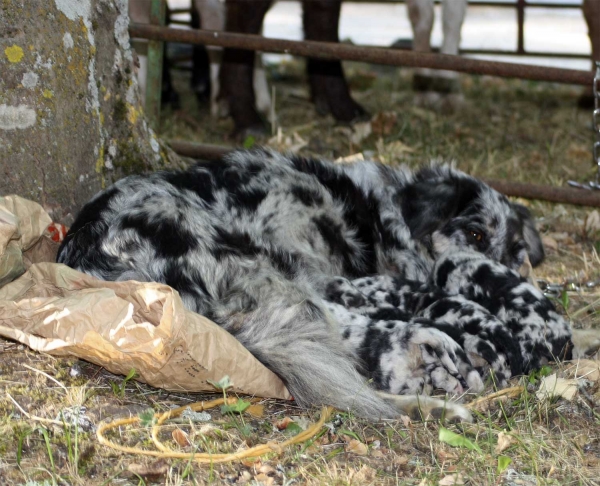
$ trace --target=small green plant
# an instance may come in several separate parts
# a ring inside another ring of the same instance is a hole
[[[153,409],[149,408],[149,409],[139,413],[138,416],[140,420],[140,424],[141,426],[146,428],[150,427],[154,425],[156,421],[155,417],[155,413]]]
[[[111,387],[115,395],[120,398],[124,398],[125,393],[125,389],[128,382],[134,378],[136,374],[136,370],[132,368],[127,375],[121,382],[122,383],[110,382]]]
[[[462,447],[482,453],[482,451],[478,445],[465,437],[465,436],[455,433],[443,427],[439,427],[439,440],[451,446],[456,447]]]
[[[497,468],[498,474],[500,474],[506,470],[510,464],[511,464],[512,460],[510,457],[502,455],[498,456],[498,464]]]
[[[551,367],[547,365],[543,365],[540,369],[534,370],[529,374],[528,379],[529,383],[531,384],[535,384],[542,378],[550,375],[553,371]]]
[[[568,311],[570,304],[569,296],[567,291],[565,290],[563,290],[561,294],[561,303],[566,311]]]

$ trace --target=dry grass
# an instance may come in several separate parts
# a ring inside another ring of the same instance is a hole
[[[450,446],[439,440],[440,423],[394,422],[374,424],[340,413],[316,439],[283,451],[275,451],[257,461],[208,466],[175,460],[156,463],[153,459],[123,455],[98,445],[91,430],[63,426],[60,412],[69,407],[85,406],[84,415],[93,423],[110,418],[142,413],[150,409],[159,412],[206,397],[172,394],[129,381],[120,395],[123,380],[89,364],[35,353],[13,343],[0,340],[0,480],[0,484],[62,484],[81,485],[158,483],[163,484],[332,484],[339,485],[398,484],[426,485],[455,484],[488,485],[600,485],[600,382],[589,379],[571,402],[563,399],[540,400],[535,396],[542,374],[564,371],[564,365],[512,380],[525,386],[520,396],[490,405],[471,426],[445,425],[478,445],[480,451]],[[570,178],[587,179],[592,176],[590,114],[575,109],[578,89],[526,82],[463,77],[465,102],[457,109],[437,104],[433,109],[415,105],[408,73],[378,68],[375,77],[358,64],[351,67],[356,96],[372,113],[396,111],[396,122],[387,134],[376,133],[355,144],[350,130],[316,116],[300,79],[298,63],[276,69],[277,113],[282,136],[272,142],[281,148],[303,145],[301,152],[337,157],[364,151],[387,163],[418,164],[434,156],[455,159],[458,166],[480,176],[559,184]],[[318,419],[318,411],[302,411],[290,404],[265,399],[263,416],[212,413],[210,422],[182,422],[164,427],[160,438],[174,448],[182,448],[171,439],[175,427],[185,431],[193,445],[186,450],[229,452],[270,441],[281,441],[299,430],[295,426],[280,431],[275,425],[285,417],[294,417],[299,427]],[[600,279],[600,260],[597,253],[597,233],[583,231],[589,209],[528,202],[540,222],[543,233],[554,246],[537,275],[554,282]],[[230,121],[209,122],[206,107],[198,111],[189,93],[183,93],[189,114],[165,113],[163,130],[164,136],[222,144],[232,127]],[[557,303],[579,328],[599,327],[600,290],[592,292],[570,291]],[[129,446],[150,447],[148,429],[139,426],[112,434],[111,438]],[[499,473],[502,455],[511,459],[509,466]],[[135,463],[147,475],[136,475],[128,468]],[[496,448],[507,436],[511,438],[503,451]],[[176,79],[184,91],[185,78]]]

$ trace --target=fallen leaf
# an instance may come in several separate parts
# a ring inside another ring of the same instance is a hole
[[[244,411],[254,417],[259,418],[263,417],[264,415],[264,405],[258,404],[252,404]]]
[[[353,132],[351,136],[351,141],[353,145],[358,145],[372,133],[372,126],[370,120],[365,122],[357,123],[353,125]]]
[[[271,466],[267,464],[263,464],[258,468],[258,472],[261,473],[268,475],[274,475],[276,474],[276,470]]]
[[[240,484],[244,484],[250,482],[251,478],[252,480],[252,475],[247,471],[242,471],[240,474],[237,482]]]
[[[497,468],[498,474],[500,474],[505,471],[512,462],[511,458],[507,456],[500,455],[498,458],[498,464]]]
[[[360,456],[364,456],[368,454],[368,449],[366,445],[356,439],[352,439],[347,443],[346,447],[346,451]]]
[[[498,441],[496,446],[494,450],[496,454],[499,454],[508,448],[517,441],[516,440],[515,437],[504,432],[500,432],[498,435]]]
[[[289,424],[293,422],[293,420],[289,417],[285,416],[282,420],[276,422],[275,425],[277,429],[281,430],[285,430]]]
[[[187,447],[191,445],[188,434],[184,431],[178,428],[176,428],[172,433],[173,440],[181,447],[183,448]]]
[[[373,117],[371,121],[372,129],[373,133],[379,136],[383,136],[390,135],[397,121],[397,114],[394,112],[380,112]]]
[[[479,446],[468,439],[464,436],[453,432],[443,427],[440,427],[439,432],[439,440],[450,445],[454,447],[463,447],[471,450],[475,450],[480,453],[482,452]]]
[[[242,465],[243,465],[248,468],[259,468],[262,464],[263,463],[259,460],[261,459],[253,458],[249,458],[241,461]]]
[[[451,474],[446,476],[439,481],[438,485],[441,486],[463,485],[465,484],[463,475],[459,473],[454,473],[456,474]]]
[[[399,140],[397,140],[385,145],[385,148],[388,152],[396,154],[405,153],[414,153],[415,149],[405,144]]]
[[[572,365],[566,371],[569,375],[576,379],[579,378],[584,378],[587,380],[595,382],[600,379],[600,361],[585,359],[580,359],[573,362]]]
[[[588,238],[592,237],[597,234],[600,230],[600,214],[598,210],[594,210],[587,215],[585,220],[584,227],[584,233]]]
[[[398,456],[393,459],[393,461],[394,465],[399,466],[403,466],[407,464],[408,464],[409,460],[406,456]]]
[[[158,482],[168,471],[169,467],[167,463],[164,459],[160,459],[156,461],[148,464],[139,464],[133,463],[128,466],[128,470],[132,473],[143,478],[144,480],[154,482]]]
[[[558,251],[558,243],[555,239],[550,236],[544,236],[543,235],[542,240],[543,245],[546,250],[550,250],[555,252]]]
[[[558,378],[556,374],[544,377],[541,381],[539,389],[536,393],[536,397],[540,400],[555,396],[559,396],[564,398],[569,401],[573,399],[577,392],[577,380],[571,379]]]
[[[376,476],[376,470],[365,464],[361,468],[354,476],[354,477],[356,484],[364,484],[372,482]]]
[[[275,478],[265,475],[267,474],[260,473],[262,474],[255,475],[254,478],[255,481],[262,485],[269,486],[273,485],[275,482]]]
[[[443,450],[439,450],[437,453],[438,459],[443,462],[446,461],[450,461],[457,460],[458,456],[455,454]]]
[[[360,161],[364,161],[365,159],[363,153],[358,153],[349,155],[345,157],[340,157],[338,158],[333,162],[338,163],[347,163]]]

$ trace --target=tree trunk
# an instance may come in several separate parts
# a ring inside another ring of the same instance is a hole
[[[0,5],[0,196],[15,193],[41,203],[56,221],[71,223],[81,205],[99,190],[125,175],[169,167],[183,166],[184,162],[161,142],[148,126],[143,113],[135,71],[134,58],[129,44],[127,0],[4,0]]]

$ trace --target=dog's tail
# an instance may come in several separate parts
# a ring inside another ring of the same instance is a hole
[[[227,318],[217,319],[228,330],[252,353],[263,363],[282,378],[297,402],[302,406],[329,405],[371,420],[390,419],[406,414],[415,418],[445,415],[448,419],[470,420],[470,414],[460,405],[449,404],[427,397],[401,397],[383,396],[372,389],[358,372],[355,359],[346,351],[338,329],[316,298],[294,299],[295,303],[289,302],[290,293],[272,292],[268,298],[262,290],[258,307],[244,314],[238,313]]]

